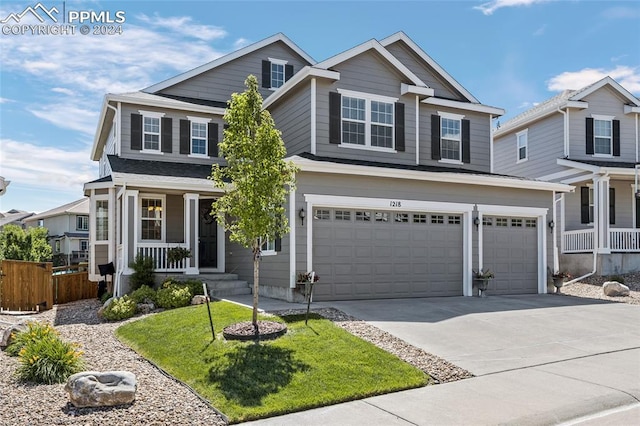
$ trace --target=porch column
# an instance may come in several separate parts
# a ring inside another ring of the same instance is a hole
[[[199,274],[198,243],[198,229],[199,225],[198,214],[198,208],[199,194],[191,193],[187,193],[183,195],[184,201],[184,233],[185,243],[187,247],[191,252],[192,256],[188,260],[188,264],[185,273],[187,275],[195,275]]]
[[[133,274],[133,270],[129,266],[134,260],[138,250],[138,218],[141,216],[138,208],[138,190],[125,190],[123,200],[123,232],[122,257],[123,265],[118,267],[123,270],[125,275],[129,275]]]
[[[595,232],[597,236],[597,253],[607,254],[610,253],[609,234],[609,176],[600,176],[594,178],[594,220]]]

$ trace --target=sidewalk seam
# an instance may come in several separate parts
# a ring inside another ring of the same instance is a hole
[[[397,414],[380,407],[366,400],[361,401],[379,410],[387,413],[399,419],[408,423],[409,424],[416,426],[421,426],[417,423],[415,423],[405,418],[400,416]]]

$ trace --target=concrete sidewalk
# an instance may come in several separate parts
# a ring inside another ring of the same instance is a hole
[[[418,299],[316,303],[315,307],[332,306],[361,319],[431,353],[438,355],[474,373],[477,377],[471,379],[379,396],[248,423],[258,425],[387,425],[511,424],[526,425],[557,424],[574,421],[578,424],[640,424],[640,341],[640,306],[547,295],[513,297]],[[262,298],[259,306],[265,310],[294,308],[298,305]]]

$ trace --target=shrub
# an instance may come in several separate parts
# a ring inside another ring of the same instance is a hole
[[[114,296],[113,295],[113,294],[109,292],[105,292],[100,298],[101,303],[103,303],[103,304],[109,299]]]
[[[62,383],[67,380],[69,376],[80,371],[84,368],[84,363],[81,357],[83,352],[78,349],[77,345],[63,341],[55,335],[43,339],[30,341],[19,351],[20,365],[16,372],[18,377],[23,380],[47,384]]]
[[[615,281],[621,284],[624,284],[625,282],[624,277],[623,277],[619,275],[612,275],[607,278],[608,281]]]
[[[134,271],[130,278],[129,282],[133,291],[144,285],[151,287],[153,287],[155,283],[154,276],[154,262],[153,258],[140,255],[137,255],[134,261],[130,266]]]
[[[104,310],[102,315],[106,320],[111,321],[116,321],[126,319],[133,317],[136,312],[136,302],[128,296],[126,295],[122,297],[114,299]]]
[[[157,295],[157,305],[162,308],[169,309],[177,308],[187,306],[190,304],[193,294],[188,286],[175,284],[170,284],[165,288],[158,290]]]
[[[172,277],[164,281],[161,288],[167,288],[172,285],[177,286],[184,286],[188,287],[193,295],[205,295],[202,287],[203,282],[195,279],[191,279],[183,281],[179,281],[178,279]]]
[[[8,355],[14,356],[18,356],[22,348],[33,342],[46,339],[57,338],[58,333],[50,324],[33,321],[29,321],[27,324],[27,330],[15,333],[12,337],[11,343],[7,347],[5,351]]]
[[[157,293],[154,289],[148,286],[144,285],[139,288],[131,293],[129,296],[132,300],[134,300],[136,304],[145,302],[145,300],[149,300],[154,303],[156,303]]]

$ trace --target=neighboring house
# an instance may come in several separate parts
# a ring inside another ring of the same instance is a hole
[[[299,166],[296,189],[290,195],[287,208],[291,232],[275,241],[264,241],[261,264],[261,293],[290,300],[295,297],[296,273],[313,270],[321,277],[314,296],[318,300],[472,295],[472,269],[490,268],[496,273],[492,294],[543,293],[547,291],[547,266],[553,259],[547,224],[551,216],[554,194],[572,191],[571,186],[492,174],[492,121],[504,110],[482,104],[401,31],[380,41],[371,40],[318,63],[281,33],[138,92],[105,97],[91,157],[100,164],[100,178],[85,185],[85,194],[91,198],[90,271],[92,279],[100,279],[98,265],[113,261],[116,266],[116,294],[126,292],[131,271],[129,266],[137,253],[156,258],[156,272],[197,274],[233,273],[250,282],[253,276],[250,251],[232,243],[210,215],[211,203],[223,192],[208,180],[212,163],[224,164],[216,146],[223,136],[225,107],[233,92],[242,92],[247,74],[258,75],[265,104],[283,135],[289,158]],[[167,249],[179,246],[190,249],[193,256],[177,266],[166,262]]]
[[[31,217],[36,213],[13,209],[4,213],[0,213],[0,232],[5,225],[12,224],[19,226],[24,229],[25,227],[24,219]]]
[[[49,240],[54,258],[59,258],[66,265],[70,265],[88,261],[89,245],[89,198],[84,198],[32,216],[25,220],[26,227],[43,227],[48,230]]]
[[[578,90],[568,90],[504,123],[494,134],[494,153],[497,172],[577,186],[575,192],[557,195],[555,229],[558,240],[560,264],[563,269],[582,274],[595,270],[604,275],[640,270],[640,197],[638,185],[639,153],[639,128],[640,100],[610,77]]]

